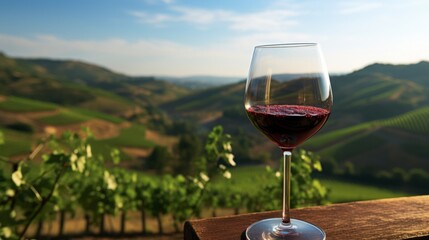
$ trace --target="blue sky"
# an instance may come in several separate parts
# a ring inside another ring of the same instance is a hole
[[[394,63],[411,63],[429,59],[429,0],[392,0],[388,1],[366,0],[326,1],[292,0],[209,0],[77,0],[69,1],[47,0],[30,1],[16,0],[5,0],[0,2],[0,50],[10,56],[29,57],[42,57],[64,59],[75,59],[98,64],[127,75],[163,75],[178,76],[201,75],[233,76],[242,77],[246,76],[253,47],[259,44],[293,42],[320,42],[329,68],[330,72],[349,72],[375,62]]]

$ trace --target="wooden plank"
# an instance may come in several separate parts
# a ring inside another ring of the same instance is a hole
[[[429,239],[429,195],[427,196],[420,196],[388,199],[356,202],[304,208],[291,210],[292,217],[310,222],[321,228],[326,232],[328,240],[345,240],[364,239],[369,240],[374,239]],[[245,239],[244,233],[246,229],[251,223],[265,218],[280,217],[280,211],[246,214],[241,215],[194,220],[189,221],[185,223],[184,232],[184,240],[207,240],[214,239],[230,240]]]

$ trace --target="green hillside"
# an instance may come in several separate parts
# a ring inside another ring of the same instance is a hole
[[[429,61],[422,61],[415,64],[402,64],[398,65],[390,64],[382,64],[378,63],[370,65],[353,73],[356,74],[380,73],[394,78],[410,80],[417,83],[421,84],[428,88],[429,84],[428,78],[429,74]]]
[[[245,128],[250,129],[251,125],[246,116],[243,105],[244,82],[237,83],[196,91],[186,96],[159,106],[176,119],[182,119],[196,123],[208,129],[216,125],[221,125],[229,132],[235,132],[240,128]]]
[[[12,58],[0,53],[0,94],[11,95],[69,106],[80,107],[119,116],[129,116],[137,113],[146,113],[144,106],[155,106],[188,94],[190,90],[162,80],[158,80],[152,77],[131,77],[113,72],[105,68],[96,65],[78,61],[64,60]]]
[[[48,111],[57,109],[57,105],[40,101],[11,96],[9,97],[8,97],[2,101],[0,101],[0,110],[16,112],[42,111]]]
[[[41,101],[11,96],[0,96],[0,131],[4,133],[5,139],[5,143],[0,146],[0,156],[13,157],[28,154],[40,138],[49,134],[59,134],[68,130],[77,131],[81,128],[75,125],[79,125],[91,127],[96,139],[92,142],[94,146],[94,153],[109,157],[111,149],[116,148],[130,147],[134,148],[149,149],[155,146],[155,143],[145,137],[145,127],[137,123],[131,123],[123,124],[126,120],[112,115],[80,108],[69,108],[55,104]],[[134,157],[121,152],[122,159],[129,159]]]
[[[25,154],[29,154],[34,138],[32,134],[0,127],[0,131],[3,132],[4,136],[4,144],[0,144],[0,156],[4,156],[7,157]]]
[[[5,95],[15,96],[53,103],[66,106],[84,106],[92,110],[104,112],[121,116],[132,110],[135,104],[128,100],[113,93],[100,89],[95,88],[82,84],[71,82],[63,82],[64,76],[54,74],[44,67],[22,59],[16,59],[10,58],[4,55],[0,55],[0,86],[0,94]]]
[[[32,65],[44,70],[59,80],[65,82],[83,85],[107,91],[114,93],[134,102],[145,105],[149,104],[156,105],[172,100],[185,95],[190,91],[188,89],[168,82],[156,79],[153,77],[131,77],[121,74],[113,72],[103,67],[78,61],[64,60],[30,59],[19,59],[18,62],[24,65]]]
[[[0,54],[0,126],[11,131],[21,128],[26,130],[26,134],[43,132],[46,126],[62,129],[84,123],[92,123],[103,138],[99,145],[104,149],[114,146],[133,148],[149,148],[154,145],[145,139],[138,143],[130,139],[145,135],[147,126],[157,126],[161,129],[167,129],[166,122],[185,121],[198,131],[208,129],[214,125],[222,124],[227,132],[232,134],[237,157],[269,158],[274,159],[279,150],[252,126],[245,113],[243,104],[244,82],[237,83],[200,90],[192,90],[150,77],[130,77],[93,64],[77,61],[13,58]],[[429,168],[429,154],[425,149],[428,144],[429,127],[427,122],[429,111],[429,62],[422,62],[406,65],[374,64],[352,73],[331,78],[334,100],[334,106],[330,117],[325,127],[304,146],[320,153],[326,158],[332,158],[340,162],[352,162],[357,169],[368,167],[379,168],[392,168],[396,166],[405,168],[416,167]],[[272,152],[271,157],[262,155]],[[147,124],[142,128],[141,123]]]
[[[421,167],[429,167],[429,153],[422,150],[425,144],[429,145],[427,130],[428,126],[426,113],[429,102],[429,62],[421,62],[416,64],[404,65],[374,64],[352,73],[331,78],[334,98],[334,106],[330,117],[325,127],[308,142],[304,147],[320,152],[326,158],[334,158],[341,162],[351,161],[357,168],[372,166],[377,168],[410,167],[414,164]],[[234,136],[241,131],[245,133],[245,139],[252,142],[251,146],[252,155],[256,156],[262,153],[271,153],[272,157],[278,155],[278,149],[253,127],[245,114],[243,104],[244,82],[225,86],[199,91],[161,106],[174,116],[196,121],[205,126],[221,124]],[[214,112],[218,113],[215,117]]]
[[[360,124],[350,127],[315,136],[304,145],[307,148],[318,152],[323,156],[327,158],[333,158],[343,162],[349,161],[359,168],[372,166],[371,167],[382,169],[388,166],[392,167],[394,166],[404,168],[420,167],[428,169],[429,165],[429,155],[426,150],[429,143],[429,124],[426,119],[429,119],[429,105],[395,117]]]
[[[326,127],[328,129],[338,129],[363,122],[392,117],[405,113],[428,103],[428,89],[424,86],[410,80],[398,79],[379,73],[359,74],[353,73],[348,75],[332,78],[332,87],[334,95],[334,105],[332,113]]]
[[[243,104],[243,98],[245,83],[241,82],[224,86],[216,87],[198,91],[195,92],[179,99],[162,105],[163,108],[176,112],[191,112],[202,111],[206,112],[213,111],[221,111],[227,108]]]

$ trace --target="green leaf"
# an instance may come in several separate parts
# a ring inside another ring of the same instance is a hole
[[[106,183],[107,187],[107,189],[114,190],[117,188],[117,183],[114,175],[110,174],[106,169],[104,172],[104,182]]]
[[[70,161],[72,170],[75,171],[82,173],[84,171],[86,162],[86,158],[82,156],[78,157],[76,154],[72,154],[70,157]]]
[[[15,184],[15,185],[19,187],[20,186],[23,184],[25,184],[25,180],[23,178],[22,171],[21,173],[21,169],[19,166],[18,169],[14,172],[13,172],[11,176],[12,180]]]
[[[321,161],[317,161],[313,163],[313,168],[318,171],[321,172],[322,170],[322,166],[320,162]]]
[[[0,132],[0,144],[4,144],[4,136],[2,132]]]
[[[120,152],[117,148],[113,148],[110,153],[110,155],[114,164],[119,164],[120,162]]]
[[[1,234],[0,236],[4,236],[6,238],[10,238],[12,235],[12,229],[8,227],[3,227],[1,230]]]
[[[68,158],[69,157],[62,153],[52,153],[48,155],[44,155],[43,159],[44,159],[47,164],[53,164],[60,163],[64,164],[67,160]]]

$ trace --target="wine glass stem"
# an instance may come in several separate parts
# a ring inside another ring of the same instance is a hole
[[[291,169],[291,159],[292,153],[289,151],[284,151],[283,154],[284,158],[283,165],[283,198],[282,219],[282,223],[285,224],[290,224],[290,215],[289,211],[290,207],[290,189]]]

